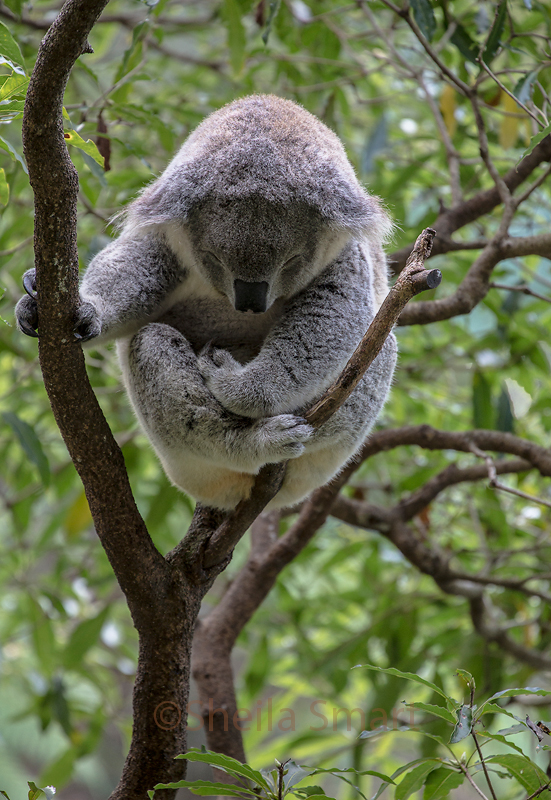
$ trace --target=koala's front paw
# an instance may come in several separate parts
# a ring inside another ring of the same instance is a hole
[[[18,328],[26,335],[38,337],[38,307],[36,297],[36,273],[34,267],[26,272],[23,277],[23,285],[27,295],[20,299],[15,308],[15,315]],[[82,343],[98,336],[101,331],[101,323],[95,307],[91,302],[82,302],[78,309],[74,327],[75,338]]]
[[[312,436],[314,432],[313,427],[308,424],[304,418],[288,414],[283,414],[260,420],[254,424],[253,429],[259,454],[265,463],[273,463],[299,457],[304,452],[305,444]]]
[[[20,299],[16,306],[15,311],[16,322],[18,327],[24,334],[34,337],[38,337],[37,329],[38,327],[38,310],[36,298],[36,276],[34,268],[25,272],[23,279],[23,287],[27,293],[24,297]]]
[[[211,344],[207,344],[201,352],[198,358],[198,368],[207,386],[215,398],[227,409],[239,415],[249,415],[251,409],[243,395],[243,389],[241,385],[240,374],[244,369],[227,350],[214,348]]]
[[[81,342],[85,342],[98,336],[101,332],[102,327],[101,322],[96,309],[92,303],[84,301],[80,305],[77,312],[77,318],[73,330],[76,339]]]

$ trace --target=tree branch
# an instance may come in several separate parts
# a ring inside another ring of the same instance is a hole
[[[471,198],[441,213],[431,227],[437,232],[431,256],[435,256],[448,252],[447,245],[455,231],[489,213],[502,202],[497,187],[489,189],[478,193]],[[531,175],[541,163],[551,161],[551,134],[542,140],[538,145],[513,168],[503,176],[503,182],[512,194]],[[411,243],[389,255],[389,262],[392,270],[396,275],[404,268],[408,257],[412,249]]]

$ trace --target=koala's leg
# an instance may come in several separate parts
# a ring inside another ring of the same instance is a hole
[[[289,462],[283,484],[279,492],[266,508],[270,509],[291,506],[303,499],[316,488],[329,482],[362,446],[385,403],[391,384],[396,361],[397,348],[395,336],[391,333],[382,350],[350,397],[329,420],[316,431],[306,445],[304,455]]]
[[[230,508],[249,494],[256,474],[263,464],[296,458],[304,452],[304,443],[312,434],[312,430],[301,417],[288,414],[257,420],[245,419],[226,410],[210,393],[198,369],[196,356],[186,338],[170,325],[151,322],[132,337],[119,341],[118,348],[123,376],[133,406],[170,479],[201,502],[223,508]]]

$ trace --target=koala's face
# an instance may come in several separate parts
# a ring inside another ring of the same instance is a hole
[[[277,298],[289,298],[304,288],[339,253],[349,236],[331,231],[316,210],[303,203],[292,203],[288,206],[272,203],[262,198],[222,199],[205,202],[191,212],[188,219],[188,229],[198,270],[207,281],[230,300],[238,311],[265,312]]]

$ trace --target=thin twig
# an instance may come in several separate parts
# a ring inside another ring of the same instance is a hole
[[[493,800],[497,800],[497,798],[492,784],[490,778],[484,759],[480,745],[477,738],[476,732],[473,730],[471,730],[471,734],[474,740],[479,756],[482,767],[492,796]]]
[[[472,777],[469,772],[466,766],[460,762],[458,762],[460,768],[469,782],[475,790],[483,800],[490,800],[477,785]]]
[[[490,482],[491,489],[493,488],[504,491],[532,502],[551,508],[551,502],[550,502],[538,497],[507,486],[496,480]]]
[[[524,284],[522,285],[513,285],[491,282],[488,287],[492,288],[522,293],[536,298],[551,304],[551,298],[534,291]]]
[[[0,250],[0,257],[7,257],[12,255],[28,246],[33,241],[33,237],[31,236],[25,239],[17,245],[11,248],[4,250]]]
[[[508,89],[505,86],[486,64],[481,57],[476,60],[480,65],[501,89],[503,91],[516,102],[518,106],[524,110],[531,118],[535,120],[539,127],[544,128],[548,122],[544,123],[529,109]]]
[[[545,500],[513,488],[507,486],[498,481],[496,467],[492,457],[472,443],[470,448],[472,453],[485,460],[488,473],[489,483],[490,488],[501,490],[530,501],[551,508],[551,502]]]
[[[549,166],[522,194],[515,198],[515,200],[517,207],[523,202],[532,194],[535,189],[539,188],[544,182],[551,174],[551,166]]]
[[[551,781],[546,784],[527,797],[525,800],[532,800],[537,797],[544,791],[547,789],[549,789],[551,785]]]

